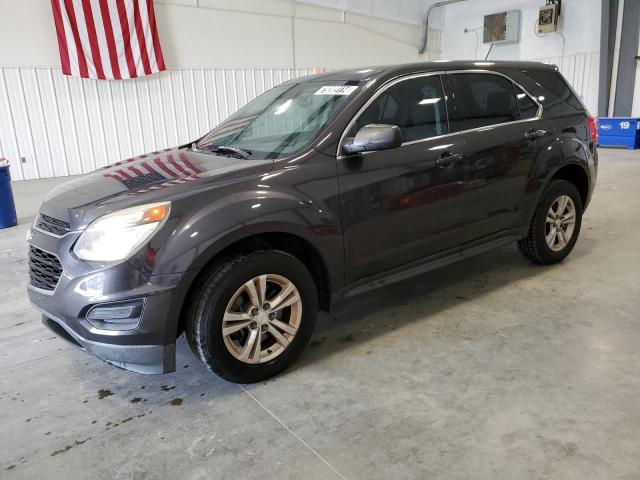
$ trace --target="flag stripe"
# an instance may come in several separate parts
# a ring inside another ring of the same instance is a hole
[[[159,71],[157,65],[156,59],[153,53],[153,41],[150,28],[150,22],[141,21],[143,34],[144,34],[145,50],[147,54],[149,61],[150,69],[151,73],[157,72]],[[147,4],[144,0],[139,3],[140,9],[140,14],[142,19],[149,18],[149,14],[147,8]]]
[[[125,55],[124,38],[120,21],[118,6],[113,4],[113,0],[107,0],[111,6],[110,5],[109,12],[111,23],[114,33],[114,39],[118,56],[118,61],[120,74],[122,79],[130,78],[127,60]]]
[[[143,173],[134,166],[130,166],[129,169],[134,175],[139,176],[143,175]]]
[[[62,18],[65,34],[67,41],[67,45],[69,50],[70,70],[70,75],[80,76],[80,72],[79,63],[75,41],[73,37],[73,34],[70,23],[69,16],[66,14],[62,16]],[[66,12],[66,6],[64,3],[65,0],[59,0],[61,5],[63,6]]]
[[[132,1],[125,1],[125,6],[127,18],[128,38],[133,56],[135,73],[133,78],[144,75],[144,70],[141,63],[140,46],[135,29],[135,19],[133,5]]]
[[[92,7],[96,36],[98,47],[98,52],[104,73],[105,79],[115,78],[112,70],[104,25],[100,8],[99,0],[90,0],[93,2]]]
[[[129,78],[133,78],[137,77],[136,69],[131,46],[129,26],[128,18],[126,10],[125,1],[123,0],[116,0],[118,13],[123,36],[125,56],[128,68]]]
[[[132,177],[124,170],[117,170],[117,173],[123,177],[125,179],[129,179]]]
[[[106,79],[104,72],[98,42],[93,14],[90,3],[90,0],[82,0],[82,8],[86,22],[86,28],[91,55],[96,74],[99,79]]]
[[[100,9],[102,21],[104,29],[105,39],[108,51],[109,60],[112,72],[112,78],[117,79],[121,79],[118,57],[113,27],[109,10],[107,3],[107,0],[100,0]]]
[[[66,37],[63,23],[59,0],[51,0],[51,3],[54,14],[54,18],[60,53],[62,70],[64,74],[71,75],[71,70],[69,58],[69,51],[67,45]]]
[[[195,173],[200,173],[200,170],[192,164],[184,153],[180,152],[179,157],[184,164],[191,170]]]
[[[158,167],[164,171],[169,175],[172,177],[176,177],[177,175],[167,167],[167,165],[158,158],[154,160],[154,162]]]
[[[160,44],[159,37],[155,17],[155,13],[154,9],[153,0],[147,0],[147,10],[149,21],[150,28],[153,40],[153,44],[154,54],[159,71],[165,70],[165,66],[162,52]]]
[[[83,54],[87,65],[88,75],[89,78],[97,78],[97,72],[91,56],[91,49],[88,32],[88,28],[82,5],[82,0],[73,0],[74,9],[76,22],[75,22]]]
[[[89,78],[87,63],[83,49],[78,29],[74,7],[72,0],[64,0],[69,23],[75,45],[78,64],[79,72],[81,77]]]
[[[141,163],[141,166],[146,169],[148,173],[153,173],[155,170],[145,161]]]
[[[135,30],[139,46],[139,50],[141,55],[142,64],[144,69],[144,73],[148,75],[151,71],[148,55],[146,48],[146,42],[142,25],[142,20],[141,22],[139,3],[134,1],[133,5],[134,17],[134,22]]]
[[[175,168],[182,174],[185,175],[189,175],[189,172],[188,172],[180,165],[174,160],[173,155],[169,154],[167,157],[169,163]]]

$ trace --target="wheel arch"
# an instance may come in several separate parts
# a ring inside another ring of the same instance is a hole
[[[586,168],[581,164],[577,162],[573,162],[562,166],[555,170],[545,184],[545,189],[552,180],[564,180],[573,184],[579,192],[581,198],[583,209],[586,208],[589,198],[590,183]]]
[[[316,285],[320,310],[329,312],[332,300],[332,282],[328,265],[317,246],[300,234],[284,227],[280,229],[270,229],[248,233],[244,235],[230,235],[216,242],[216,247],[205,252],[194,262],[194,270],[198,272],[190,278],[189,285],[185,286],[186,292],[180,311],[176,337],[183,332],[191,300],[199,287],[199,281],[207,273],[210,268],[218,262],[235,255],[261,249],[277,249],[290,254],[302,262],[309,270]]]
[[[536,185],[531,201],[527,203],[523,220],[523,233],[527,231],[535,213],[536,206],[538,205],[545,191],[553,180],[559,179],[568,181],[576,186],[580,195],[582,202],[584,211],[590,199],[591,186],[591,182],[588,171],[588,166],[582,161],[578,159],[572,159],[548,169],[546,175],[542,176],[536,181],[531,181],[532,185]]]

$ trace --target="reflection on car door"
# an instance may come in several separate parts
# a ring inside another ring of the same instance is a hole
[[[458,157],[462,147],[460,136],[449,129],[446,108],[447,101],[444,94],[440,76],[425,74],[395,81],[374,98],[348,130],[346,137],[353,136],[359,128],[372,123],[397,125],[402,129],[404,143],[400,148],[339,157],[338,168],[341,196],[341,207],[347,262],[351,269],[347,273],[347,282],[350,283],[420,259],[427,256],[455,248],[460,244],[465,220],[463,181],[464,173]]]
[[[531,134],[539,128],[537,124],[538,105],[523,91],[509,79],[498,74],[486,73],[460,73],[450,72],[447,76],[452,86],[456,107],[454,116],[460,126],[465,140],[463,165],[466,173],[465,184],[468,223],[464,237],[465,243],[497,234],[509,234],[521,218],[520,212],[530,170],[540,145],[537,134]]]

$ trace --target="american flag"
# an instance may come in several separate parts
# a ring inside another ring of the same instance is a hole
[[[51,0],[58,41],[63,74],[98,79],[121,79],[134,78],[166,70],[164,62],[154,12],[153,0]]]
[[[155,190],[159,190],[170,186],[188,182],[198,179],[202,171],[189,160],[185,154],[181,152],[176,155],[171,154],[164,155],[159,152],[155,152],[145,155],[115,163],[103,168],[109,173],[102,173],[105,177],[117,180],[130,190],[133,195],[140,194]],[[164,152],[172,150],[168,149]]]

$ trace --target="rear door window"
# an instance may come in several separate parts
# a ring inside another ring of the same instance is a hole
[[[356,120],[357,130],[368,124],[384,124],[397,125],[401,129],[404,142],[408,142],[425,139],[445,134],[449,132],[444,94],[443,94],[440,76],[434,75],[403,80],[387,89],[374,100]]]
[[[536,117],[538,113],[539,106],[532,100],[530,96],[523,91],[520,87],[514,85],[515,90],[521,119],[528,119]]]
[[[506,78],[499,75],[480,73],[457,73],[451,75],[455,98],[463,113],[457,120],[462,123],[462,129],[465,130],[516,121],[521,119],[520,110],[513,83]]]

